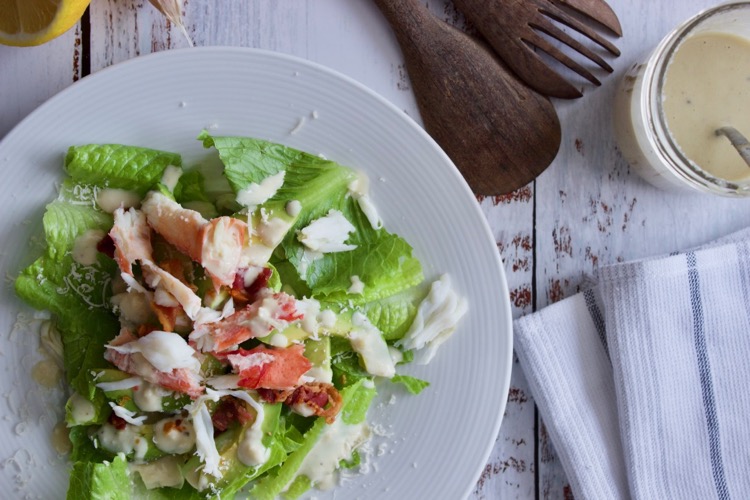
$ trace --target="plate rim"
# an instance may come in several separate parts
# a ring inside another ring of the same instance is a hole
[[[439,145],[420,124],[389,100],[366,85],[340,71],[320,63],[295,55],[273,50],[247,47],[220,45],[171,49],[140,55],[110,65],[94,72],[74,82],[47,99],[17,123],[0,141],[0,152],[22,132],[26,124],[36,119],[36,116],[44,113],[58,101],[66,99],[69,93],[84,92],[86,87],[96,84],[99,75],[129,70],[130,66],[135,66],[151,60],[181,56],[188,53],[226,53],[231,52],[243,55],[253,55],[283,60],[316,70],[355,88],[375,99],[383,106],[406,123],[423,139],[427,141],[439,156],[450,166],[449,171],[459,185],[464,196],[471,198],[470,203],[472,215],[479,220],[487,243],[496,246],[496,242],[488,221],[475,195],[454,163]],[[501,306],[506,320],[503,326],[507,332],[506,341],[502,346],[506,351],[502,385],[498,384],[501,396],[498,411],[491,434],[494,438],[489,440],[482,452],[483,463],[488,462],[504,419],[512,372],[514,339],[513,322],[509,290],[503,259],[499,251],[494,251],[495,268],[500,279],[497,284],[501,296],[505,298]],[[465,490],[464,499],[474,490],[483,470],[479,468]]]

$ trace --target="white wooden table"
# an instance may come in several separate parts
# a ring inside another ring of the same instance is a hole
[[[615,75],[605,77],[601,89],[586,88],[584,98],[570,102],[556,102],[563,126],[562,147],[553,165],[534,182],[512,194],[495,198],[477,197],[495,235],[498,248],[504,258],[515,316],[526,314],[578,291],[594,276],[599,266],[661,253],[701,243],[745,226],[750,215],[750,201],[665,193],[652,188],[634,174],[619,153],[612,134],[611,106],[615,85],[625,69],[655,45],[674,25],[717,1],[713,0],[610,0],[623,25],[624,37],[617,42],[623,55],[614,61]],[[229,45],[263,48],[296,55],[329,66],[372,88],[418,120],[418,114],[396,40],[371,0],[186,0],[184,23],[196,45]],[[42,102],[79,79],[118,62],[150,52],[188,46],[181,34],[144,0],[94,0],[81,22],[65,35],[39,48],[0,47],[0,138]],[[471,498],[568,498],[573,495],[535,406],[522,371],[516,360],[505,418],[492,455]],[[466,25],[447,0],[430,0],[426,3],[441,17],[460,26]]]

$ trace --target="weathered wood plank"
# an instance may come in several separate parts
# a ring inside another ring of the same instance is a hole
[[[493,451],[474,492],[474,498],[481,499],[510,498],[534,498],[536,489],[535,478],[536,464],[535,460],[536,442],[534,427],[536,412],[526,379],[515,355],[508,399],[502,426]],[[535,236],[533,230],[534,192],[532,184],[506,196],[481,199],[481,205],[495,236],[499,251],[503,257],[511,298],[514,318],[531,312],[533,305],[533,250]]]
[[[616,42],[623,55],[614,61],[615,73],[604,77],[602,88],[586,90],[583,99],[557,103],[563,126],[563,142],[558,158],[537,181],[537,307],[541,308],[586,287],[599,266],[663,253],[696,245],[745,226],[750,214],[750,205],[747,200],[734,200],[708,196],[670,194],[652,187],[641,180],[620,155],[614,139],[612,123],[612,101],[616,85],[624,70],[650,51],[671,28],[698,11],[715,3],[709,0],[640,2],[637,7],[625,0],[613,0],[611,4],[619,15],[623,25],[624,37]],[[544,428],[540,424],[539,478],[541,498],[567,498],[571,491]]]
[[[2,106],[0,116],[0,139],[27,115],[48,99],[81,77],[81,35],[80,22],[66,33],[42,46],[34,47],[12,47],[0,45],[0,102]]]

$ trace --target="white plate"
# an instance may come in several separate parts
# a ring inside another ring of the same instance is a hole
[[[156,53],[108,68],[78,82],[48,101],[16,127],[0,144],[0,207],[0,239],[3,243],[0,268],[10,278],[40,253],[38,242],[44,205],[53,198],[55,185],[62,177],[62,159],[68,145],[90,143],[123,143],[169,150],[182,154],[187,167],[212,154],[194,139],[203,127],[215,133],[261,137],[314,153],[369,172],[373,197],[389,230],[405,237],[413,245],[429,279],[448,271],[458,291],[468,299],[471,308],[454,337],[444,345],[428,367],[410,366],[408,371],[432,383],[419,397],[397,392],[395,405],[387,393],[373,409],[371,418],[391,435],[389,445],[379,447],[368,474],[343,482],[341,498],[463,498],[471,492],[489,457],[503,415],[511,373],[512,335],[508,289],[496,245],[474,196],[447,156],[415,122],[389,103],[361,85],[324,67],[278,53],[236,48],[205,48]],[[34,326],[26,321],[32,312],[16,298],[10,283],[2,290],[0,352],[3,374],[0,389],[0,481],[3,491],[43,498],[61,497],[67,486],[67,463],[51,450],[50,431],[60,417],[62,392],[42,388],[30,379],[31,366],[39,357]]]

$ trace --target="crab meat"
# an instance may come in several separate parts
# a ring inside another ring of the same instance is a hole
[[[126,373],[139,376],[145,380],[169,390],[187,394],[193,398],[200,396],[205,390],[201,385],[200,363],[195,356],[195,352],[178,334],[160,331],[153,331],[142,337],[137,337],[126,329],[122,329],[119,335],[106,346],[104,358]]]
[[[259,299],[225,318],[217,322],[198,325],[189,336],[189,340],[193,342],[200,351],[219,353],[228,350],[249,339],[266,336],[275,329],[281,330],[291,322],[302,319],[303,315],[298,309],[295,298],[282,292],[268,295]]]
[[[200,311],[202,306],[201,300],[190,287],[168,272],[150,262],[146,262],[143,267],[144,271],[144,276],[149,286],[157,291],[162,290],[170,295],[180,304],[187,315],[191,320],[195,319]]]
[[[228,353],[226,357],[232,366],[234,372],[239,375],[238,386],[253,389],[274,389],[279,390],[295,388],[300,385],[300,378],[309,370],[312,365],[310,361],[304,357],[304,347],[300,345],[295,345],[285,348],[268,348],[262,345],[250,350],[241,349]]]
[[[132,265],[137,261],[143,262],[152,260],[152,248],[150,236],[150,228],[143,212],[133,208],[127,209],[119,208],[114,211],[114,224],[109,234],[115,244],[114,257],[122,273],[132,276]]]
[[[145,214],[149,225],[180,251],[204,267],[216,285],[232,285],[240,260],[242,249],[249,236],[247,224],[243,221],[230,217],[220,217],[207,221],[199,212],[185,208],[165,195],[155,191],[148,194],[142,205],[142,209]]]

